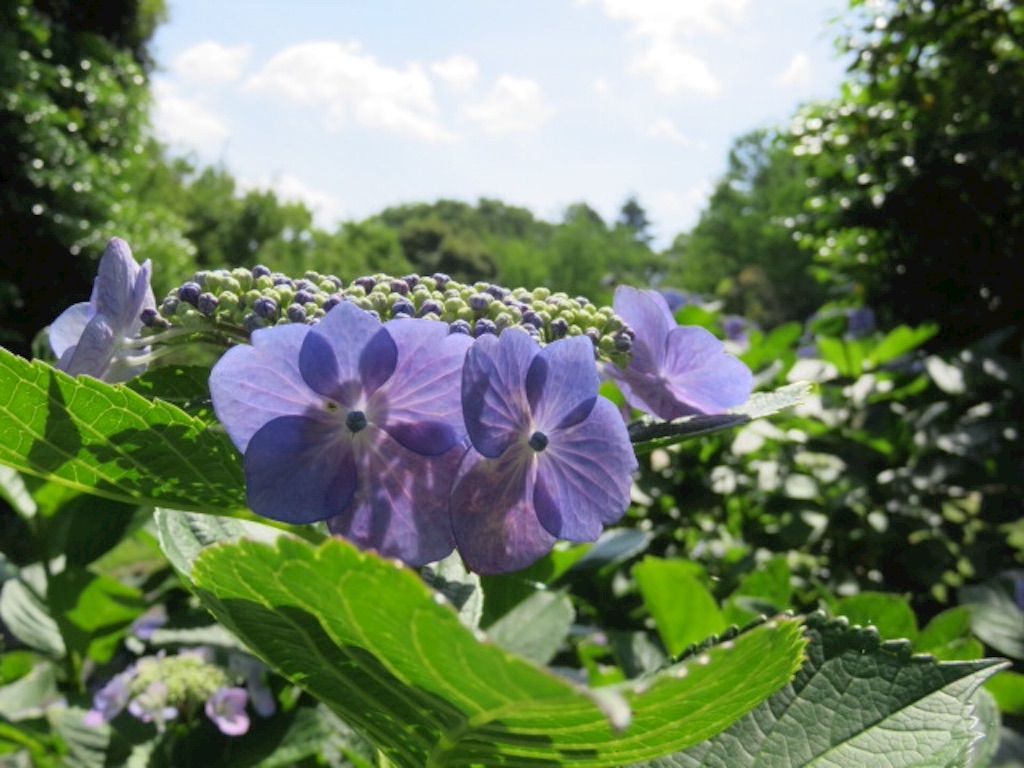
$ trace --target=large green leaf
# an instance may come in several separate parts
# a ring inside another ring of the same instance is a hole
[[[123,385],[109,385],[88,377],[72,378],[43,363],[27,361],[0,348],[0,464],[76,489],[122,501],[156,504],[200,511],[222,511],[246,506],[240,457],[224,433],[209,428],[205,422],[164,401],[147,399]]]
[[[205,547],[176,544],[171,558],[178,566],[183,551],[198,551],[193,563],[182,570],[205,605],[258,655],[369,737],[394,766],[524,766],[557,765],[620,766],[674,752],[709,738],[752,709],[789,680],[802,659],[801,623],[790,619],[762,625],[654,674],[617,687],[591,690],[572,683],[539,666],[511,654],[462,624],[455,610],[411,570],[334,538],[318,546],[283,535],[272,545],[245,539]],[[189,534],[185,525],[162,533],[162,539]]]
[[[690,750],[647,764],[653,768],[748,768],[773,766],[831,768],[850,766],[878,766],[886,768],[934,768],[969,765],[972,746],[985,733],[971,702],[979,686],[1004,665],[1000,660],[946,663],[911,653],[909,642],[881,642],[874,629],[851,628],[845,619],[827,620],[816,614],[808,618],[808,660],[792,682],[727,731]]]

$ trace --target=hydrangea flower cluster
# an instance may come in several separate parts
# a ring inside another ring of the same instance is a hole
[[[308,271],[299,280],[258,265],[252,269],[198,271],[191,280],[166,295],[156,312],[149,312],[143,317],[152,333],[176,326],[212,337],[222,336],[227,343],[246,340],[252,331],[277,325],[300,323],[315,324],[342,301],[350,301],[384,321],[410,317],[436,319],[448,324],[451,330],[475,337],[498,333],[516,325],[543,343],[573,336],[588,335],[603,358],[625,365],[632,342],[632,332],[610,307],[598,307],[584,297],[573,297],[541,287],[530,290],[523,288],[510,289],[485,282],[463,284],[440,272],[430,276],[409,275],[399,278],[381,274],[357,278],[346,286],[338,277]]]
[[[246,687],[233,685],[233,676],[212,661],[213,654],[206,648],[184,650],[173,656],[162,654],[143,657],[126,670],[116,675],[94,695],[93,708],[86,714],[85,723],[93,728],[110,722],[125,710],[141,721],[153,724],[162,732],[170,721],[189,720],[201,709],[223,734],[230,736],[241,736],[248,731],[250,723],[246,705],[251,702],[258,715],[268,718],[276,709],[276,701],[263,683],[265,668],[254,660],[241,657],[234,671],[246,678]]]
[[[489,284],[461,285],[445,275],[359,278],[345,288],[339,279],[310,272],[297,281],[263,268],[202,272],[168,296],[157,310],[148,287],[149,264],[138,267],[122,240],[108,246],[89,306],[67,310],[50,333],[65,370],[115,381],[124,372],[137,372],[145,358],[121,353],[145,345],[217,340],[229,347],[213,367],[209,384],[214,412],[243,456],[248,504],[259,515],[293,524],[325,521],[329,530],[364,547],[417,566],[441,559],[457,547],[469,567],[484,574],[520,570],[548,552],[557,540],[593,541],[628,509],[631,475],[637,464],[622,415],[598,391],[601,373],[618,384],[629,405],[664,419],[722,412],[747,400],[752,387],[752,373],[705,328],[678,327],[663,294],[620,286],[611,309],[543,289],[513,291]],[[148,685],[132,694],[152,720],[167,719],[173,693]],[[212,706],[216,712],[236,706],[238,695],[222,694]]]

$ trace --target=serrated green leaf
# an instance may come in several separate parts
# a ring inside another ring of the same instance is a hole
[[[410,570],[334,538],[316,547],[304,541],[281,537],[274,546],[246,540],[206,547],[184,572],[207,608],[267,663],[312,694],[372,740],[392,764],[401,768],[484,765],[525,766],[562,763],[612,767],[652,758],[707,739],[749,710],[789,679],[799,663],[803,646],[799,623],[791,620],[761,626],[652,676],[620,686],[591,692],[505,651],[462,625],[455,611]],[[628,724],[621,719],[626,709],[633,713]]]
[[[125,383],[125,386],[150,399],[157,398],[176,406],[190,415],[208,422],[216,420],[213,412],[208,383],[210,372],[209,367],[193,366],[172,366],[152,369]]]
[[[156,504],[200,511],[221,511],[245,507],[244,482],[240,458],[227,436],[169,403],[145,398],[123,385],[110,385],[85,376],[72,378],[43,363],[25,361],[0,347],[0,464],[85,492],[127,502]]]
[[[746,403],[738,407],[731,409],[730,414],[744,415],[751,419],[764,418],[800,404],[809,394],[812,387],[810,383],[801,381],[786,385],[770,392],[755,392]]]
[[[808,660],[792,682],[727,731],[691,750],[649,763],[650,768],[752,768],[759,766],[838,768],[869,765],[890,768],[933,768],[968,765],[972,746],[983,734],[970,700],[982,684],[1005,664],[999,660],[947,663],[912,654],[908,642],[881,642],[875,630],[850,627],[845,619],[827,620],[816,614],[808,618]]]
[[[213,544],[231,542],[246,538],[270,542],[285,533],[279,529],[239,519],[213,515],[199,515],[171,509],[156,509],[154,514],[159,544],[173,566],[188,577],[194,560],[203,549]]]

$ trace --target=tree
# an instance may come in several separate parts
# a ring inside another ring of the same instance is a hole
[[[673,258],[666,281],[691,291],[724,298],[728,312],[740,314],[768,327],[787,321],[805,319],[824,301],[824,292],[809,272],[811,257],[793,238],[792,228],[798,220],[806,194],[806,164],[792,154],[774,131],[756,130],[738,138],[729,151],[728,170],[717,185],[697,224],[682,243],[678,239],[668,254]]]
[[[880,5],[851,0],[852,21],[838,46],[851,61],[840,98],[804,109],[791,128],[794,151],[812,162],[812,215],[802,233],[835,279],[861,287],[867,300],[889,323],[937,321],[943,326],[936,343],[959,347],[997,328],[1019,325],[1024,312],[1024,273],[1019,264],[1024,245],[1024,85],[1024,10],[1017,1],[991,2],[984,0],[892,0]]]
[[[637,241],[646,245],[650,243],[652,237],[649,232],[650,224],[645,211],[635,196],[631,195],[622,206],[618,220],[617,225],[630,230]]]
[[[181,231],[181,222],[170,210],[153,204],[138,192],[146,186],[155,149],[146,138],[148,95],[146,88],[147,42],[164,12],[163,3],[123,0],[110,4],[6,0],[0,6],[0,145],[0,272],[7,283],[0,318],[5,328],[5,342],[21,354],[28,354],[31,337],[68,305],[88,297],[98,258],[110,236],[119,235],[130,241],[141,257],[169,263],[180,270],[190,257],[190,248]]]

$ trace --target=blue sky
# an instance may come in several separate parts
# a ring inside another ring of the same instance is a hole
[[[303,200],[313,208],[321,225],[364,218],[393,204],[451,198],[472,202],[483,195],[530,208],[539,217],[557,221],[567,205],[584,200],[611,221],[628,195],[636,195],[649,214],[660,246],[694,224],[716,179],[723,173],[731,140],[752,128],[784,123],[800,102],[836,95],[843,70],[830,44],[836,30],[827,23],[843,4],[822,0],[491,0],[375,1],[168,0],[171,19],[157,32],[154,123],[157,134],[179,153],[191,153],[204,163],[222,163],[247,187],[270,187],[286,198]]]

